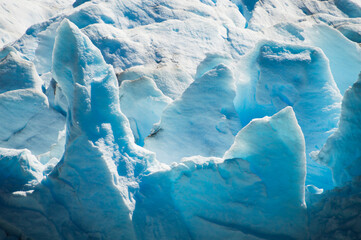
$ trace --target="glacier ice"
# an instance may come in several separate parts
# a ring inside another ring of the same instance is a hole
[[[332,76],[326,57],[320,49],[307,47],[296,45],[287,45],[266,41],[259,44],[252,53],[249,54],[241,64],[242,72],[241,79],[237,87],[237,96],[235,100],[235,106],[243,125],[247,124],[253,118],[271,115],[283,108],[287,106],[292,106],[295,112],[306,139],[306,150],[307,154],[315,150],[319,150],[326,140],[332,130],[336,127],[340,110],[339,105],[341,100],[341,96]],[[329,188],[332,186],[331,178],[326,168],[317,165],[310,160],[312,162],[308,166],[308,182],[313,183],[318,182],[319,186]]]
[[[42,87],[43,83],[37,73],[33,63],[24,59],[13,49],[5,48],[0,53],[2,55],[8,54],[0,60],[0,110],[2,117],[0,128],[0,146],[10,148],[27,148],[37,155],[46,153],[51,146],[57,143],[59,132],[64,128],[65,120],[63,116],[49,107],[48,99],[42,91]],[[62,150],[55,157],[61,158]],[[47,161],[50,159],[43,158]]]
[[[221,63],[212,68],[212,65],[208,66],[210,70],[203,67],[199,68],[198,78],[187,88],[180,98],[171,103],[164,111],[161,117],[160,123],[155,126],[152,133],[145,140],[145,148],[155,152],[158,160],[166,163],[179,162],[182,158],[197,155],[208,157],[212,156],[221,157],[233,142],[234,136],[240,128],[240,122],[234,107],[233,101],[235,96],[235,87],[233,73],[225,64]],[[208,62],[210,58],[221,58],[216,55],[211,55],[204,61]],[[217,90],[217,97],[212,93]],[[222,62],[222,59],[218,59],[217,62]],[[228,58],[223,61],[227,62]]]
[[[67,143],[66,150],[75,141],[79,138],[85,138],[84,141],[98,142],[99,144],[111,144],[110,149],[113,148],[114,154],[120,158],[125,157],[124,161],[118,162],[117,170],[120,175],[124,176],[137,175],[144,169],[142,158],[148,154],[146,151],[142,152],[135,144],[128,120],[120,110],[118,82],[113,69],[110,65],[106,64],[100,52],[82,32],[72,23],[68,20],[64,20],[58,29],[57,36],[54,47],[53,60],[53,74],[54,78],[59,84],[68,102],[67,119],[67,132],[66,139]],[[122,156],[123,151],[128,152],[129,156]],[[109,143],[102,141],[110,141]]]
[[[309,233],[316,239],[359,239],[361,235],[359,226],[361,222],[360,213],[361,188],[360,157],[360,151],[358,146],[360,137],[360,129],[359,125],[360,119],[360,84],[361,74],[357,81],[346,92],[342,101],[340,122],[338,128],[335,133],[328,138],[326,143],[320,151],[313,153],[314,158],[332,169],[333,179],[337,187],[333,190],[324,192],[323,194],[311,195],[308,202],[310,226]]]
[[[310,223],[309,234],[315,239],[360,239],[361,235],[359,226],[361,222],[360,213],[360,207],[361,196],[360,192],[361,186],[361,182],[359,178],[346,184],[341,188],[337,188],[332,191],[325,192],[322,194],[317,195],[312,198],[312,202],[308,204],[309,219]]]
[[[328,26],[322,25],[316,25],[309,28],[305,31],[305,35],[308,35],[308,40],[313,46],[320,47],[325,54],[329,60],[330,67],[335,81],[341,93],[343,95],[350,85],[351,86],[357,77],[360,71],[361,61],[361,51],[359,46],[355,43],[349,41],[337,31]]]
[[[23,0],[0,4],[0,55],[0,239],[288,239],[360,239],[360,190],[358,114],[360,80],[354,83],[361,69],[360,40],[361,6],[358,0],[321,1],[317,0],[156,0],[109,1],[93,0],[39,0],[35,1]]]
[[[22,191],[27,189],[31,189],[32,186],[41,181],[43,176],[42,171],[43,166],[37,159],[29,150],[25,149],[21,150],[0,148],[0,173],[1,191],[9,192]]]
[[[120,105],[121,111],[125,114],[129,121],[136,143],[142,147],[144,144],[144,140],[151,132],[153,125],[159,122],[162,113],[165,107],[173,101],[170,98],[165,96],[157,87],[152,79],[145,77],[134,80],[122,81],[119,91],[120,97]]]
[[[141,183],[134,214],[135,228],[141,239],[277,239],[300,238],[306,229],[306,213],[304,184],[306,173],[305,143],[301,129],[298,125],[293,109],[289,106],[273,116],[254,120],[242,129],[237,135],[232,146],[226,153],[223,159],[219,158],[196,156],[184,159],[181,163],[173,165],[170,171],[157,172],[143,178]],[[213,231],[208,231],[211,226]],[[275,173],[278,177],[274,178]]]
[[[361,74],[357,81],[346,92],[343,99],[341,115],[339,125],[337,131],[331,136],[318,154],[317,159],[327,165],[332,169],[334,181],[336,185],[341,186],[350,181],[355,177],[361,176],[361,153],[358,145],[361,138],[361,131],[360,126],[361,120],[360,116],[361,108]]]
[[[0,94],[8,91],[20,89],[32,88],[38,90],[36,91],[41,91],[42,82],[39,77],[35,69],[34,65],[30,62],[23,59],[17,54],[15,49],[8,47],[1,51],[0,73],[1,77],[0,82]],[[18,74],[21,73],[22,75]]]
[[[126,117],[120,112],[118,83],[112,67],[106,64],[99,51],[78,28],[67,20],[64,20],[58,30],[54,48],[53,61],[53,76],[62,88],[68,102],[66,138],[65,152],[61,160],[47,178],[37,185],[33,192],[11,196],[16,199],[5,204],[12,206],[17,205],[28,208],[30,213],[25,213],[26,218],[33,219],[42,224],[50,224],[52,228],[40,234],[40,238],[62,239],[72,237],[80,239],[92,238],[123,239],[135,239],[131,221],[131,213],[134,202],[132,196],[137,186],[135,179],[144,169],[146,164],[152,162],[152,155],[146,151],[136,147]],[[40,233],[29,228],[28,222],[14,224],[34,238],[39,238]],[[10,215],[7,219],[10,224],[16,223],[18,212],[11,214],[11,209],[5,207],[3,215]],[[41,218],[32,212],[40,212],[45,218]],[[98,224],[98,219],[103,219],[107,224]],[[76,193],[76,198],[68,197]]]
[[[21,1],[2,1],[0,4],[0,9],[1,13],[0,20],[0,48],[10,42],[15,40],[25,33],[26,29],[32,25],[44,21],[52,16],[57,14],[61,11],[71,6],[72,0],[41,0],[37,1],[27,0],[23,0]]]

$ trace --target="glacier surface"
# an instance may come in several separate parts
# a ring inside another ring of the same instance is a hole
[[[0,136],[0,239],[278,239],[361,239],[361,152],[360,148],[361,80],[361,3],[357,0],[322,1],[318,0],[155,0],[109,1],[93,0],[18,0],[0,3]]]

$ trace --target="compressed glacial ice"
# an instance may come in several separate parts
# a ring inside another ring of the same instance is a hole
[[[154,124],[159,123],[161,115],[164,109],[172,100],[164,95],[157,87],[153,80],[147,77],[143,77],[135,80],[122,81],[119,91],[120,96],[120,105],[121,111],[125,114],[129,121],[136,143],[142,147],[144,144],[144,139],[150,134]]]
[[[242,73],[237,88],[237,96],[235,100],[235,106],[241,120],[242,124],[247,124],[251,119],[259,117],[268,116],[287,106],[292,106],[294,110],[305,137],[306,143],[306,151],[307,155],[312,151],[320,149],[332,131],[337,125],[340,108],[341,95],[333,79],[327,59],[321,50],[316,48],[305,47],[297,45],[285,45],[273,42],[266,41],[259,44],[252,53],[245,57],[246,61],[241,63]],[[322,188],[330,188],[332,185],[330,174],[327,169],[317,165],[310,160],[312,162],[308,166],[308,182],[317,185]]]
[[[72,237],[79,239],[96,238],[115,239],[134,239],[135,234],[132,227],[131,214],[134,207],[133,193],[137,187],[135,177],[140,174],[152,159],[151,153],[136,147],[126,117],[120,112],[118,83],[113,68],[106,64],[99,51],[79,29],[68,20],[64,20],[58,30],[54,48],[53,61],[53,76],[62,88],[68,103],[65,151],[61,160],[43,181],[35,187],[34,191],[20,193],[13,196],[4,196],[2,209],[3,215],[7,215],[7,223],[14,224],[35,239],[42,238],[62,239]],[[18,210],[11,214],[11,207],[18,206],[29,209],[23,213],[24,217],[32,221],[36,221],[45,226],[50,224],[50,228],[41,234],[33,229],[29,228],[28,221],[17,223]],[[100,218],[107,224],[98,224]],[[30,212],[41,213],[44,218]],[[10,201],[9,197],[14,199]]]
[[[25,149],[21,150],[0,148],[0,186],[1,191],[10,192],[20,191],[28,189],[31,189],[32,186],[41,181],[43,176],[42,171],[43,166],[37,159],[29,150]]]
[[[137,203],[133,218],[136,230],[140,239],[165,239],[169,238],[194,239],[274,239],[301,238],[306,228],[306,213],[304,184],[306,173],[305,145],[303,135],[292,108],[288,107],[273,116],[254,120],[246,126],[238,133],[232,146],[225,154],[224,159],[211,157],[207,158],[199,156],[187,158],[181,163],[172,166],[170,171],[158,172],[145,177],[140,184],[140,191],[137,197]],[[212,231],[208,230],[211,225]]]
[[[0,146],[10,148],[27,148],[37,155],[46,153],[52,145],[57,143],[59,132],[64,128],[65,120],[63,116],[49,107],[48,99],[42,92],[42,82],[37,73],[33,63],[24,59],[13,49],[5,48],[0,53],[0,55],[6,55],[0,61],[0,111],[2,118],[0,128]],[[59,153],[54,156],[60,158],[62,154],[61,149]],[[50,160],[46,158],[44,161]]]
[[[32,63],[21,58],[16,52],[16,50],[9,47],[4,49],[1,51],[0,74],[1,77],[0,82],[0,94],[8,91],[20,89],[32,88],[41,91],[42,82],[37,73],[35,67]]]
[[[324,192],[323,194],[313,195],[309,204],[308,203],[309,221],[310,221],[309,234],[315,239],[360,239],[361,235],[359,226],[361,222],[360,209],[361,193],[360,195],[361,183],[360,178],[356,178],[351,182],[346,183],[342,188],[337,188],[331,191]]]
[[[337,131],[331,136],[318,154],[317,159],[331,168],[333,173],[333,178],[336,185],[341,186],[350,181],[355,177],[361,176],[361,154],[360,149],[358,146],[361,139],[361,128],[360,130],[361,119],[360,115],[361,109],[361,74],[357,80],[353,85],[353,86],[346,91],[342,103],[342,110],[339,125]]]
[[[222,63],[214,67],[209,65],[210,70],[204,70],[204,66],[198,71],[205,71],[204,75],[198,74],[199,77],[188,87],[181,97],[170,104],[164,111],[161,117],[160,123],[154,127],[153,132],[145,140],[145,148],[155,152],[158,160],[166,163],[179,162],[182,158],[197,155],[208,157],[212,156],[221,157],[233,142],[234,136],[241,127],[239,119],[234,107],[233,101],[235,97],[235,87],[233,73],[227,66]],[[217,90],[217,95],[212,94]],[[208,58],[216,58],[213,55]],[[225,62],[229,61],[225,58]]]
[[[361,6],[358,0],[321,1],[317,0],[134,0],[130,1],[112,0],[55,0],[0,2],[0,46],[5,45],[0,54],[0,239],[292,239],[360,239],[360,184],[358,134],[359,79],[350,90],[361,69],[360,38]]]
[[[1,14],[0,19],[0,48],[9,43],[15,40],[20,37],[24,34],[27,28],[34,24],[39,23],[44,21],[52,16],[57,14],[64,9],[70,7],[73,0],[40,0],[36,1],[28,0],[23,0],[21,1],[2,1],[0,4],[0,10]]]
[[[341,94],[344,94],[347,89],[353,84],[358,75],[360,71],[361,61],[361,52],[360,48],[357,43],[352,42],[347,39],[339,32],[332,28],[328,26],[322,25],[316,25],[309,28],[305,30],[305,35],[308,35],[308,42],[314,46],[320,47],[325,54],[329,60],[330,67],[335,81],[339,89]]]

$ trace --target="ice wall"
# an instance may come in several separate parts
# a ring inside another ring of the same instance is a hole
[[[287,106],[292,106],[294,110],[305,137],[306,143],[306,155],[315,150],[319,150],[331,133],[330,133],[337,125],[340,109],[341,96],[332,76],[329,66],[328,60],[320,49],[295,45],[290,45],[266,41],[259,44],[252,53],[245,57],[239,66],[241,73],[237,88],[237,96],[235,100],[235,106],[243,125],[248,123],[251,119],[271,115],[283,108]],[[330,174],[326,168],[323,168],[310,160],[308,167],[308,178],[307,182],[318,185],[320,187],[330,188],[332,185]]]
[[[198,156],[187,158],[181,163],[173,165],[170,171],[157,172],[150,175],[144,176],[140,184],[140,191],[136,197],[137,203],[133,218],[137,234],[140,239],[284,239],[292,238],[304,239],[307,226],[304,185],[306,173],[305,143],[301,129],[298,125],[293,109],[289,107],[272,116],[254,120],[242,129],[237,135],[233,145],[225,155],[224,159],[211,157],[207,158]]]
[[[331,168],[333,173],[333,178],[336,185],[341,186],[350,181],[355,177],[361,176],[361,151],[358,145],[361,139],[361,127],[360,129],[361,119],[360,115],[361,109],[361,74],[358,80],[345,93],[342,103],[342,108],[339,126],[336,132],[331,136],[318,154],[318,160]]]

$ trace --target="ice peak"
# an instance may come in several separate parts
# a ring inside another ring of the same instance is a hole
[[[33,63],[22,58],[19,55],[14,48],[10,47],[6,47],[0,51],[0,93],[13,90],[20,89],[26,89],[30,88],[41,92],[41,88],[43,81],[39,77]]]
[[[261,119],[254,119],[237,134],[234,143],[224,156],[225,159],[241,158],[249,162],[252,170],[259,175],[269,188],[269,194],[277,194],[282,189],[298,189],[298,191],[291,190],[294,196],[300,203],[304,204],[304,184],[306,173],[305,143],[303,134],[299,125],[292,107],[287,107],[271,117],[265,117]],[[278,180],[274,181],[274,174],[278,175]]]

